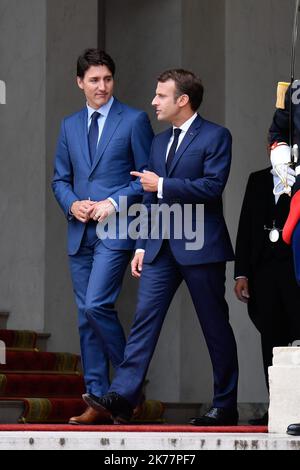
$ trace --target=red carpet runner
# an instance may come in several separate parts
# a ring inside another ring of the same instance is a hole
[[[134,424],[128,425],[105,425],[83,426],[61,425],[32,425],[29,424],[25,425],[0,425],[0,432],[7,431],[25,431],[68,432],[140,432],[152,432],[163,433],[163,432],[190,433],[265,433],[269,432],[267,426],[242,426],[220,427],[202,427],[183,425],[138,425]]]

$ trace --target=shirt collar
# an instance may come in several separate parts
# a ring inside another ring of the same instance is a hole
[[[114,101],[114,97],[112,96],[108,102],[104,105],[99,108],[100,109],[95,109],[89,106],[88,103],[86,104],[88,112],[88,123],[91,118],[92,114],[96,111],[97,111],[106,118],[109,112]]]
[[[187,131],[193,122],[196,118],[197,117],[197,113],[194,114],[194,115],[182,124],[179,128],[180,128],[182,132],[187,132]],[[173,131],[179,127],[173,126]]]

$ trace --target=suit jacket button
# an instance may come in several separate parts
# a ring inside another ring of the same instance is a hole
[[[93,177],[89,177],[88,180],[90,182],[94,181],[93,180]]]

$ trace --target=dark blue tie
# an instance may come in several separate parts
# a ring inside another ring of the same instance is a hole
[[[91,163],[93,165],[96,154],[98,141],[99,134],[98,119],[100,117],[100,113],[96,111],[92,114],[91,118],[91,122],[89,130],[88,138],[90,155]]]
[[[175,130],[174,128],[174,139],[169,151],[167,158],[166,165],[168,175],[175,155],[178,143],[179,136],[181,132],[181,130],[180,128],[176,128]]]

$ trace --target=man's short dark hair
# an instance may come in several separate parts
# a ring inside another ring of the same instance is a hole
[[[172,79],[175,83],[176,89],[175,100],[182,95],[185,94],[189,96],[191,107],[193,111],[197,111],[201,104],[203,99],[204,88],[200,79],[192,72],[182,69],[172,69],[164,72],[158,77],[158,81],[164,83]]]
[[[106,66],[114,77],[115,71],[115,64],[113,60],[105,51],[98,49],[94,49],[90,48],[85,50],[82,55],[79,56],[77,63],[77,76],[82,79],[83,79],[86,72],[91,66],[95,66],[102,65]]]

